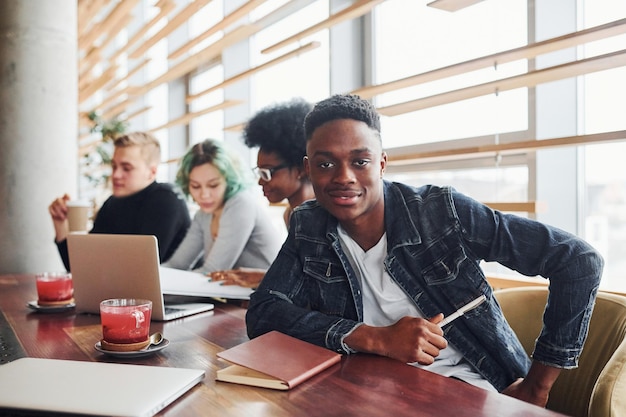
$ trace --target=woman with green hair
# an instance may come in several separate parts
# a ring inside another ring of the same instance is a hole
[[[281,243],[279,235],[268,220],[269,216],[264,206],[259,204],[258,197],[249,188],[249,183],[237,158],[228,152],[220,142],[208,139],[191,147],[181,160],[176,181],[187,197],[191,197],[197,204],[199,208],[185,237],[174,254],[163,266],[179,269],[190,269],[207,274],[216,271],[241,267],[267,269],[274,259],[280,248]]]

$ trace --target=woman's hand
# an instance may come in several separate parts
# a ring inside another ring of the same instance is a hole
[[[240,268],[231,270],[217,271],[208,274],[211,278],[212,281],[218,281],[223,283],[223,285],[237,285],[249,288],[257,288],[264,276],[266,271],[261,269],[249,268]]]

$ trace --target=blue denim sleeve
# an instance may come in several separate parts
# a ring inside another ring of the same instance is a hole
[[[311,302],[309,289],[307,285],[307,278],[303,272],[303,264],[299,255],[296,239],[294,237],[293,224],[297,221],[292,217],[292,225],[287,238],[277,257],[265,275],[257,290],[252,294],[246,316],[247,333],[251,339],[272,330],[276,330],[289,335],[332,350],[344,353],[350,353],[343,347],[342,338],[358,325],[356,321],[320,312],[309,308]]]
[[[469,249],[477,259],[499,263],[526,276],[540,276],[549,279],[549,296],[544,317],[544,325],[535,346],[533,359],[548,365],[564,368],[576,367],[587,333],[604,263],[602,257],[585,241],[565,231],[527,218],[495,211],[468,197],[452,191],[453,207],[458,217],[463,237]]]

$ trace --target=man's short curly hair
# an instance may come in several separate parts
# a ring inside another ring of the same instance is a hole
[[[306,153],[306,139],[304,133],[304,118],[312,108],[312,104],[301,98],[295,98],[289,101],[268,106],[257,112],[247,123],[243,132],[243,138],[246,145],[251,148],[258,147],[264,152],[277,153],[288,167],[302,167],[304,157]]]
[[[351,119],[364,122],[372,129],[376,131],[380,138],[380,117],[374,106],[369,102],[356,95],[344,94],[346,95],[334,95],[317,103],[312,110],[306,117],[304,121],[306,138],[309,140],[315,129],[330,121],[341,119]]]

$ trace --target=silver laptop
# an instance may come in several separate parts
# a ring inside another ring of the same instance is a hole
[[[110,298],[139,298],[152,300],[152,319],[159,321],[166,321],[211,310],[215,306],[211,303],[186,303],[179,300],[174,303],[165,303],[161,287],[158,246],[156,237],[151,235],[89,234],[72,233],[67,238],[70,263],[74,289],[76,311],[99,314],[99,305],[102,300]]]
[[[29,414],[21,412],[26,410],[36,415],[53,412],[65,415],[70,414],[89,415],[142,417],[154,415],[185,393],[204,378],[205,374],[204,370],[194,369],[79,361],[35,358],[22,358],[0,366],[0,414],[4,415],[7,409],[18,410],[17,415]]]

